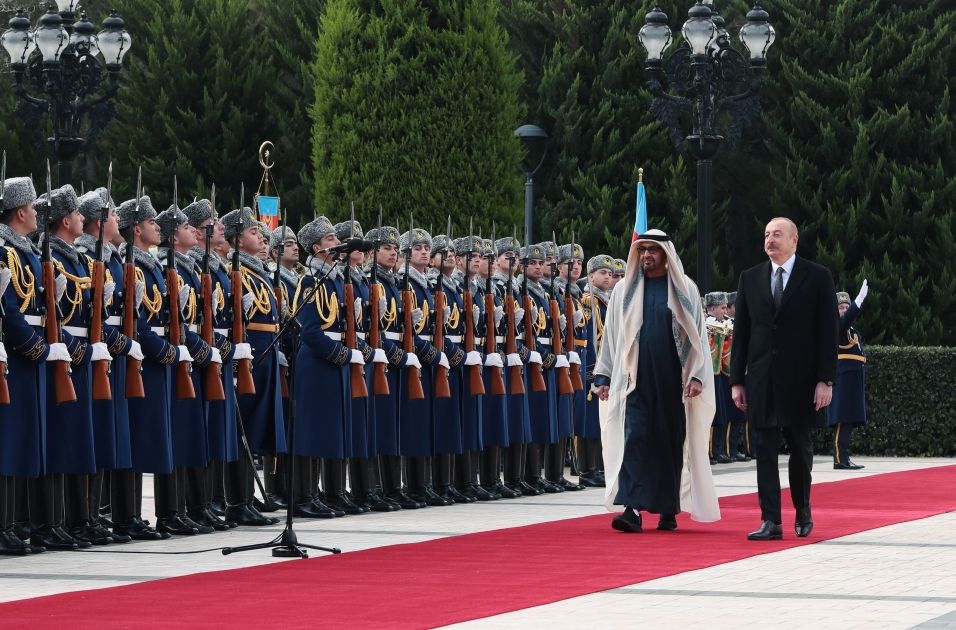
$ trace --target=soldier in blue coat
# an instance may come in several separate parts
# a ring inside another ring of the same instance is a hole
[[[853,430],[866,424],[865,378],[866,359],[862,335],[852,325],[858,315],[868,292],[868,284],[865,279],[858,294],[851,302],[849,293],[843,292],[837,293],[838,312],[840,325],[839,330],[838,375],[834,387],[833,400],[828,409],[828,425],[834,428],[834,469],[847,470],[857,470],[865,467],[850,460],[850,443]]]
[[[44,341],[41,317],[40,281],[41,273],[38,252],[35,245],[26,237],[37,229],[36,194],[32,180],[26,177],[16,177],[0,182],[3,187],[3,200],[0,206],[0,237],[2,261],[6,269],[0,270],[0,285],[3,289],[3,359],[8,368],[7,384],[12,396],[9,404],[0,405],[0,499],[0,553],[7,555],[22,555],[44,551],[45,545],[30,546],[18,537],[13,527],[17,518],[26,519],[29,514],[15,514],[14,504],[24,504],[26,497],[16,496],[17,488],[27,485],[16,481],[39,478],[45,474],[46,460],[46,361],[70,361],[70,354],[63,343],[48,344]],[[64,529],[58,528],[42,542],[53,542],[59,548],[75,549],[76,543]]]
[[[587,326],[587,344],[584,363],[587,367],[585,385],[587,390],[584,419],[578,434],[577,445],[578,465],[581,471],[580,480],[582,486],[605,487],[601,441],[601,430],[599,416],[599,398],[593,393],[594,379],[593,371],[604,336],[604,325],[613,279],[614,259],[605,254],[590,258],[587,264],[588,280],[588,292],[584,298]]]
[[[379,456],[382,489],[385,501],[402,509],[422,509],[426,504],[410,498],[402,479],[403,462],[400,438],[400,409],[402,398],[408,395],[406,382],[408,366],[422,368],[421,363],[414,352],[406,353],[403,348],[402,337],[402,302],[400,281],[396,272],[401,235],[396,227],[386,226],[371,230],[367,235],[367,240],[380,242],[374,259],[376,284],[379,286],[382,340],[382,348],[385,352],[390,368],[387,372],[389,387],[389,396],[372,396],[375,407],[375,448]]]
[[[232,317],[244,317],[246,337],[252,351],[252,378],[255,384],[255,392],[237,395],[237,419],[252,453],[272,457],[287,451],[279,372],[279,357],[275,342],[279,329],[279,319],[274,288],[263,263],[267,247],[251,208],[245,207],[230,212],[222,217],[225,238],[234,246],[231,265],[239,264],[241,283],[232,282],[231,292],[241,291],[244,313],[232,313]],[[224,470],[227,507],[224,519],[242,525],[265,526],[277,523],[277,518],[264,516],[254,505],[254,471],[246,458],[240,457],[237,461],[225,463]],[[233,359],[246,358],[236,350]]]

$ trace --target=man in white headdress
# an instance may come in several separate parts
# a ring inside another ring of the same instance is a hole
[[[614,529],[626,532],[642,532],[641,510],[659,514],[658,530],[677,529],[676,513],[686,509],[694,521],[711,522],[721,518],[708,457],[709,430],[715,411],[714,380],[704,315],[697,285],[684,274],[682,264],[669,237],[661,230],[649,230],[632,243],[623,280],[615,287],[608,306],[604,340],[595,369],[594,391],[601,399],[601,426],[607,484],[604,502],[610,511],[625,511],[611,522]]]

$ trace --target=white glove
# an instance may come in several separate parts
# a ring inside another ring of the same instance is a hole
[[[193,359],[188,349],[185,345],[178,345],[179,355],[179,362],[192,362]]]
[[[112,361],[112,357],[109,352],[107,345],[102,342],[96,342],[91,345],[92,349],[91,362],[101,361]]]
[[[438,365],[446,369],[450,369],[450,366],[447,357],[444,352],[441,352],[439,356]]]
[[[473,322],[478,322],[480,318],[481,314],[481,310],[479,306],[475,304],[472,309],[473,318]]]
[[[569,362],[567,357],[563,354],[557,354],[554,368],[569,368]]]
[[[359,350],[355,349],[350,349],[350,358],[349,362],[353,364],[364,365],[365,363],[363,355]]]
[[[283,301],[281,311],[281,319],[284,320],[288,319],[289,313],[289,305],[287,301]]]
[[[245,293],[242,297],[243,311],[248,318],[254,302],[254,296],[250,293]]]
[[[857,307],[860,308],[868,293],[868,282],[865,278],[858,293],[854,301]]]
[[[422,308],[417,308],[412,311],[411,317],[413,329],[417,328],[423,316]]]
[[[179,305],[181,310],[185,308],[188,302],[189,296],[191,291],[191,287],[189,285],[185,285],[179,289],[178,295]]]
[[[232,358],[234,360],[246,359],[251,360],[253,357],[251,346],[249,343],[238,343],[234,345],[234,350]]]
[[[507,354],[507,365],[510,367],[517,366],[521,366],[522,362],[519,354],[515,353]]]
[[[131,342],[130,348],[126,355],[136,360],[144,361],[144,356],[141,345],[138,341],[130,340]]]
[[[491,353],[486,355],[485,362],[485,366],[492,367],[503,368],[504,366],[502,359],[502,355],[499,353]]]
[[[112,281],[104,282],[103,295],[103,302],[105,307],[109,307],[112,303],[114,296],[116,285],[116,283]],[[0,295],[2,295],[2,291],[0,291]]]
[[[222,357],[220,352],[218,348],[212,347],[211,350],[211,357],[210,362],[218,364],[222,364]]]
[[[46,361],[60,361],[71,362],[72,359],[68,350],[64,343],[54,343],[49,345],[49,351]]]
[[[214,318],[217,316],[219,308],[219,302],[222,294],[220,286],[216,286],[211,295],[211,313]]]
[[[286,356],[284,352],[278,350],[278,363],[280,367],[290,367]]]
[[[135,306],[137,311],[139,310],[143,301],[146,287],[144,281],[135,281],[135,291],[134,295],[135,301]]]
[[[539,318],[539,309],[536,305],[532,305],[531,316],[531,321],[534,323],[538,322]]]
[[[0,269],[0,297],[4,294],[8,286],[12,276],[12,273],[9,268],[5,267],[2,269]]]
[[[376,348],[373,353],[372,362],[377,363],[387,364],[388,360],[384,350],[380,348]]]
[[[464,361],[464,365],[467,366],[482,365],[482,357],[480,353],[476,351],[471,351],[466,354],[466,357]]]
[[[583,321],[584,315],[583,311],[579,310],[575,310],[573,317],[573,324],[575,328],[579,327],[582,321]]]
[[[531,351],[529,357],[528,362],[531,363],[542,364],[543,360],[541,354],[536,351]]]
[[[567,359],[570,364],[581,365],[581,360],[579,354],[575,351],[571,351],[567,353]]]
[[[387,301],[385,297],[380,297],[378,301],[378,308],[380,316],[384,318],[388,307],[387,305]]]
[[[422,365],[417,355],[413,353],[406,353],[406,360],[405,367],[415,367],[421,369]]]
[[[55,294],[57,302],[61,300],[65,292],[67,285],[67,279],[63,274],[58,274],[55,278]]]
[[[560,314],[562,315],[559,315],[559,324],[560,328],[562,331],[566,330],[566,326],[567,322],[566,316],[564,314]]]
[[[8,359],[6,351],[3,342],[0,342],[0,362],[5,363],[6,363]]]
[[[448,322],[449,318],[450,318],[451,310],[450,306],[445,306],[443,312],[443,320],[444,322]]]
[[[518,322],[522,321],[524,317],[525,311],[523,308],[517,307],[515,311],[514,317],[516,322]]]
[[[353,311],[355,320],[357,326],[361,327],[363,316],[362,299],[358,297],[354,299]]]
[[[500,323],[504,316],[504,310],[502,306],[499,305],[494,308],[494,323],[496,327],[500,325]]]

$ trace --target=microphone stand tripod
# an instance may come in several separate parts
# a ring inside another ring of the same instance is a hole
[[[222,548],[223,555],[272,547],[272,557],[297,557],[303,559],[308,558],[308,549],[337,554],[341,553],[341,549],[334,547],[326,547],[298,542],[294,527],[294,515],[296,475],[295,471],[296,401],[295,392],[296,362],[292,359],[289,363],[289,417],[287,439],[289,455],[288,496],[285,527],[279,535],[269,542]],[[269,349],[275,346],[286,330],[290,336],[290,351],[296,354],[299,343],[299,325],[295,316],[299,309],[295,309],[281,327],[274,341],[260,356],[259,362],[268,354]],[[320,279],[304,297],[298,308],[310,302]],[[333,271],[337,262],[333,264]]]

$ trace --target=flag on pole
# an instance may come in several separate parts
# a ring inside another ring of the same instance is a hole
[[[636,190],[637,195],[636,206],[636,213],[634,229],[632,237],[632,242],[636,241],[640,235],[647,231],[647,215],[646,194],[643,182],[643,167],[638,170],[639,175],[639,179]]]

